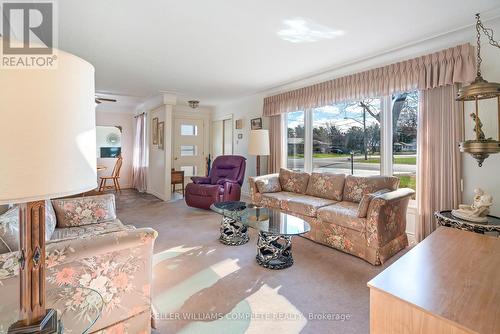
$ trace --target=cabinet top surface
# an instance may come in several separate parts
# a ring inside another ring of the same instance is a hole
[[[500,238],[493,237],[446,227],[441,227],[369,282],[368,286],[392,295],[425,311],[480,333],[500,331]]]

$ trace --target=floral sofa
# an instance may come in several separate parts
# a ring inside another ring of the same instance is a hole
[[[70,313],[76,317],[64,316],[64,327],[72,329],[71,333],[83,332],[91,315],[98,309],[102,309],[100,317],[90,330],[91,333],[149,333],[151,329],[151,309],[150,290],[152,278],[152,261],[154,241],[158,233],[150,228],[137,228],[123,224],[116,218],[114,195],[93,196],[47,201],[46,206],[46,276],[46,293],[51,296],[48,307],[54,307],[54,302],[59,314]],[[18,261],[19,253],[15,245],[10,242],[10,251],[0,254],[0,294],[5,302],[0,303],[0,333],[6,332],[10,324],[16,321],[18,316],[17,307],[19,300],[19,268]],[[16,232],[16,207],[0,216],[0,243],[9,244],[7,235],[11,232]],[[87,289],[74,289],[68,287],[83,287],[95,290],[102,296],[102,301]],[[58,291],[55,295],[50,291]]]
[[[406,213],[409,200],[414,193],[413,189],[405,188],[398,189],[399,181],[398,177],[373,176],[369,177],[347,176],[343,174],[294,172],[282,168],[279,173],[249,178],[251,199],[254,204],[272,208],[276,208],[306,220],[311,226],[311,231],[303,236],[309,239],[359,257],[374,265],[379,265],[408,245],[406,231]]]

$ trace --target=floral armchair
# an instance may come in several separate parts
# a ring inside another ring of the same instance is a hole
[[[82,332],[91,314],[96,312],[96,308],[102,309],[99,318],[89,332],[94,333],[149,333],[151,329],[151,305],[150,294],[152,275],[152,261],[154,241],[158,233],[150,228],[137,229],[132,226],[126,226],[116,219],[112,221],[72,227],[56,227],[53,238],[46,243],[46,291],[54,291],[57,287],[57,307],[59,315],[70,311],[76,316],[64,319],[64,327],[73,329],[72,333]],[[0,294],[7,303],[0,303],[0,333],[6,332],[9,325],[16,321],[18,317],[17,305],[19,304],[19,276],[18,251],[0,254]],[[102,298],[96,301],[96,293],[90,294],[89,289],[97,291]],[[64,289],[64,287],[85,287],[85,289]],[[55,307],[49,303],[48,307]]]

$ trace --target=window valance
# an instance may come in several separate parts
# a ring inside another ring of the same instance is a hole
[[[264,99],[264,116],[273,116],[287,112],[319,107],[339,102],[373,97],[384,96],[399,92],[413,90],[424,90],[458,83],[473,82],[475,75],[475,60],[474,47],[468,43],[408,60],[320,83],[310,86],[271,96]]]

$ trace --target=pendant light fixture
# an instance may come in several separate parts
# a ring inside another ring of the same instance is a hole
[[[477,161],[480,168],[483,164],[484,160],[491,154],[500,153],[500,84],[487,81],[483,79],[481,71],[481,65],[482,61],[481,54],[481,32],[487,36],[490,45],[500,48],[499,43],[493,39],[493,33],[492,29],[486,28],[480,20],[479,12],[476,16],[477,46],[477,74],[475,80],[469,85],[461,88],[458,93],[456,100],[462,102],[464,122],[465,125],[465,102],[474,102],[475,106],[474,113],[471,113],[470,116],[474,122],[475,139],[461,141],[459,145],[461,152],[470,153]],[[495,103],[497,112],[498,132],[498,136],[497,141],[491,138],[486,136],[482,129],[483,125],[480,118],[479,111],[479,100],[486,100],[489,99],[496,99]]]

